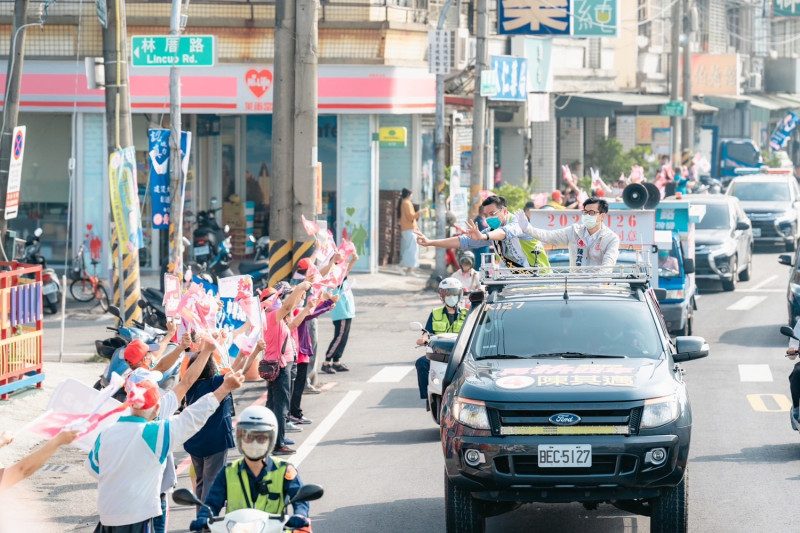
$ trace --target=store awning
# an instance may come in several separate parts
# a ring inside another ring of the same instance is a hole
[[[653,95],[619,92],[596,93],[560,93],[555,101],[557,117],[612,117],[618,114],[629,114],[639,108],[648,107],[657,108],[669,102],[669,97],[665,95]]]
[[[704,103],[693,101],[691,104],[691,108],[694,114],[710,114],[718,112],[719,108]]]

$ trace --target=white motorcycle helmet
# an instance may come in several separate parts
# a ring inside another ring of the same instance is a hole
[[[262,459],[272,453],[277,440],[278,426],[277,420],[272,411],[263,406],[250,406],[243,410],[239,417],[235,434],[235,438],[238,450],[247,458],[254,461]]]
[[[461,282],[457,279],[450,277],[442,280],[439,284],[438,288],[440,297],[445,304],[453,308],[457,307],[463,295],[463,287]]]

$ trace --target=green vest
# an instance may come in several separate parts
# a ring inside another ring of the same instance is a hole
[[[255,503],[250,493],[250,485],[247,472],[242,464],[245,458],[240,458],[225,468],[227,491],[227,513],[241,509],[252,508],[273,514],[280,514],[285,506],[285,499],[283,491],[284,479],[288,463],[280,459],[271,458],[277,468],[264,476],[263,481],[269,483],[270,494],[264,495],[258,494]]]
[[[432,312],[432,322],[433,334],[450,333],[459,333],[465,321],[467,312],[465,309],[459,309],[456,318],[451,325],[449,321],[443,305],[442,307],[434,309]]]
[[[539,241],[535,239],[531,240],[524,240],[520,239],[519,243],[521,248],[526,255],[529,263],[531,266],[542,267],[550,267],[549,261],[547,254]]]

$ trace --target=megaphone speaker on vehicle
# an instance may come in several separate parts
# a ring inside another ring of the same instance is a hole
[[[624,188],[622,192],[622,199],[626,206],[631,209],[638,209],[644,207],[648,200],[648,190],[642,183],[631,183]]]
[[[648,195],[647,200],[644,205],[644,209],[652,209],[656,207],[659,203],[661,198],[661,194],[659,189],[655,184],[648,182],[643,183],[643,184],[647,191]]]

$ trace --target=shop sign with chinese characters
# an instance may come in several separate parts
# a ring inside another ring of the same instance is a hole
[[[552,35],[581,37],[596,36],[617,37],[619,30],[619,0],[499,0],[498,34],[534,35]]]

